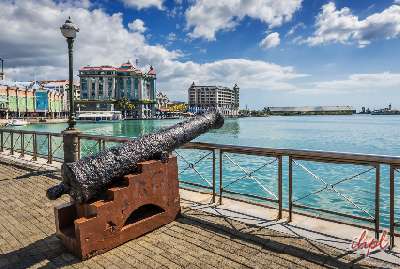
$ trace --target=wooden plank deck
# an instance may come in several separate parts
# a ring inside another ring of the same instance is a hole
[[[255,226],[187,207],[182,208],[182,217],[172,223],[142,237],[127,243],[104,254],[82,262],[67,252],[55,234],[53,207],[68,200],[67,195],[58,201],[49,201],[45,196],[45,190],[60,180],[58,172],[33,169],[28,167],[10,163],[0,159],[0,268],[194,268],[378,268],[397,268],[392,264],[342,251],[304,238],[295,237],[265,228]]]

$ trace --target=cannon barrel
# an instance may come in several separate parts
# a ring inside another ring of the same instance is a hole
[[[102,193],[115,181],[120,180],[122,176],[137,172],[139,162],[161,158],[162,154],[172,151],[211,129],[220,128],[224,124],[224,119],[220,112],[214,111],[190,119],[154,133],[148,134],[141,137],[120,145],[100,152],[94,155],[86,157],[72,163],[64,163],[62,170],[62,182],[58,185],[52,187],[47,190],[47,197],[52,200],[59,198],[62,194],[69,194],[76,202],[81,203],[86,202]]]

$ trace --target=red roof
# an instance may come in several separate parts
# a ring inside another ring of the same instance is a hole
[[[89,70],[100,71],[112,71],[116,70],[116,68],[111,66],[87,66],[80,68],[80,70],[85,71]]]
[[[91,71],[89,70],[96,71],[112,71],[127,72],[131,72],[133,71],[137,73],[142,73],[140,70],[135,67],[129,62],[123,64],[119,67],[115,67],[106,65],[102,66],[87,66],[80,68],[80,71]],[[154,69],[151,68],[148,74],[153,75],[155,75],[155,73]]]

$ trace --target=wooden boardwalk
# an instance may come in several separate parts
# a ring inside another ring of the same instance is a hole
[[[82,262],[67,252],[55,234],[53,207],[68,200],[66,196],[55,202],[46,199],[45,190],[59,180],[58,172],[33,169],[13,164],[0,159],[0,268],[150,268],[342,268],[396,268],[391,264],[346,252],[302,238],[295,237],[267,229],[235,221],[223,216],[217,216],[189,208],[183,208],[181,217],[172,223],[142,237],[127,243],[104,254]]]

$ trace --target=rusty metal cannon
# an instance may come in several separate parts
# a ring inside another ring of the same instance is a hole
[[[213,128],[220,128],[224,122],[223,116],[218,112],[210,112],[172,126],[155,133],[150,134],[90,156],[73,163],[67,163],[63,165],[63,181],[58,185],[52,187],[47,190],[47,198],[56,199],[63,194],[70,194],[71,202],[55,207],[55,213],[57,235],[68,249],[83,259],[105,252],[127,241],[138,237],[174,220],[180,211],[178,173],[176,157],[169,155],[171,151]]]
[[[67,163],[63,165],[63,182],[56,186],[52,187],[47,190],[47,197],[53,200],[58,198],[63,194],[68,194],[77,202],[82,203],[94,198],[107,188],[111,184],[123,176],[137,171],[139,162],[154,159],[159,159],[169,152],[190,141],[213,128],[220,128],[224,122],[223,116],[218,112],[209,112],[172,126],[168,128],[155,133],[149,134],[116,147],[110,148],[95,155],[83,158],[73,163]]]

